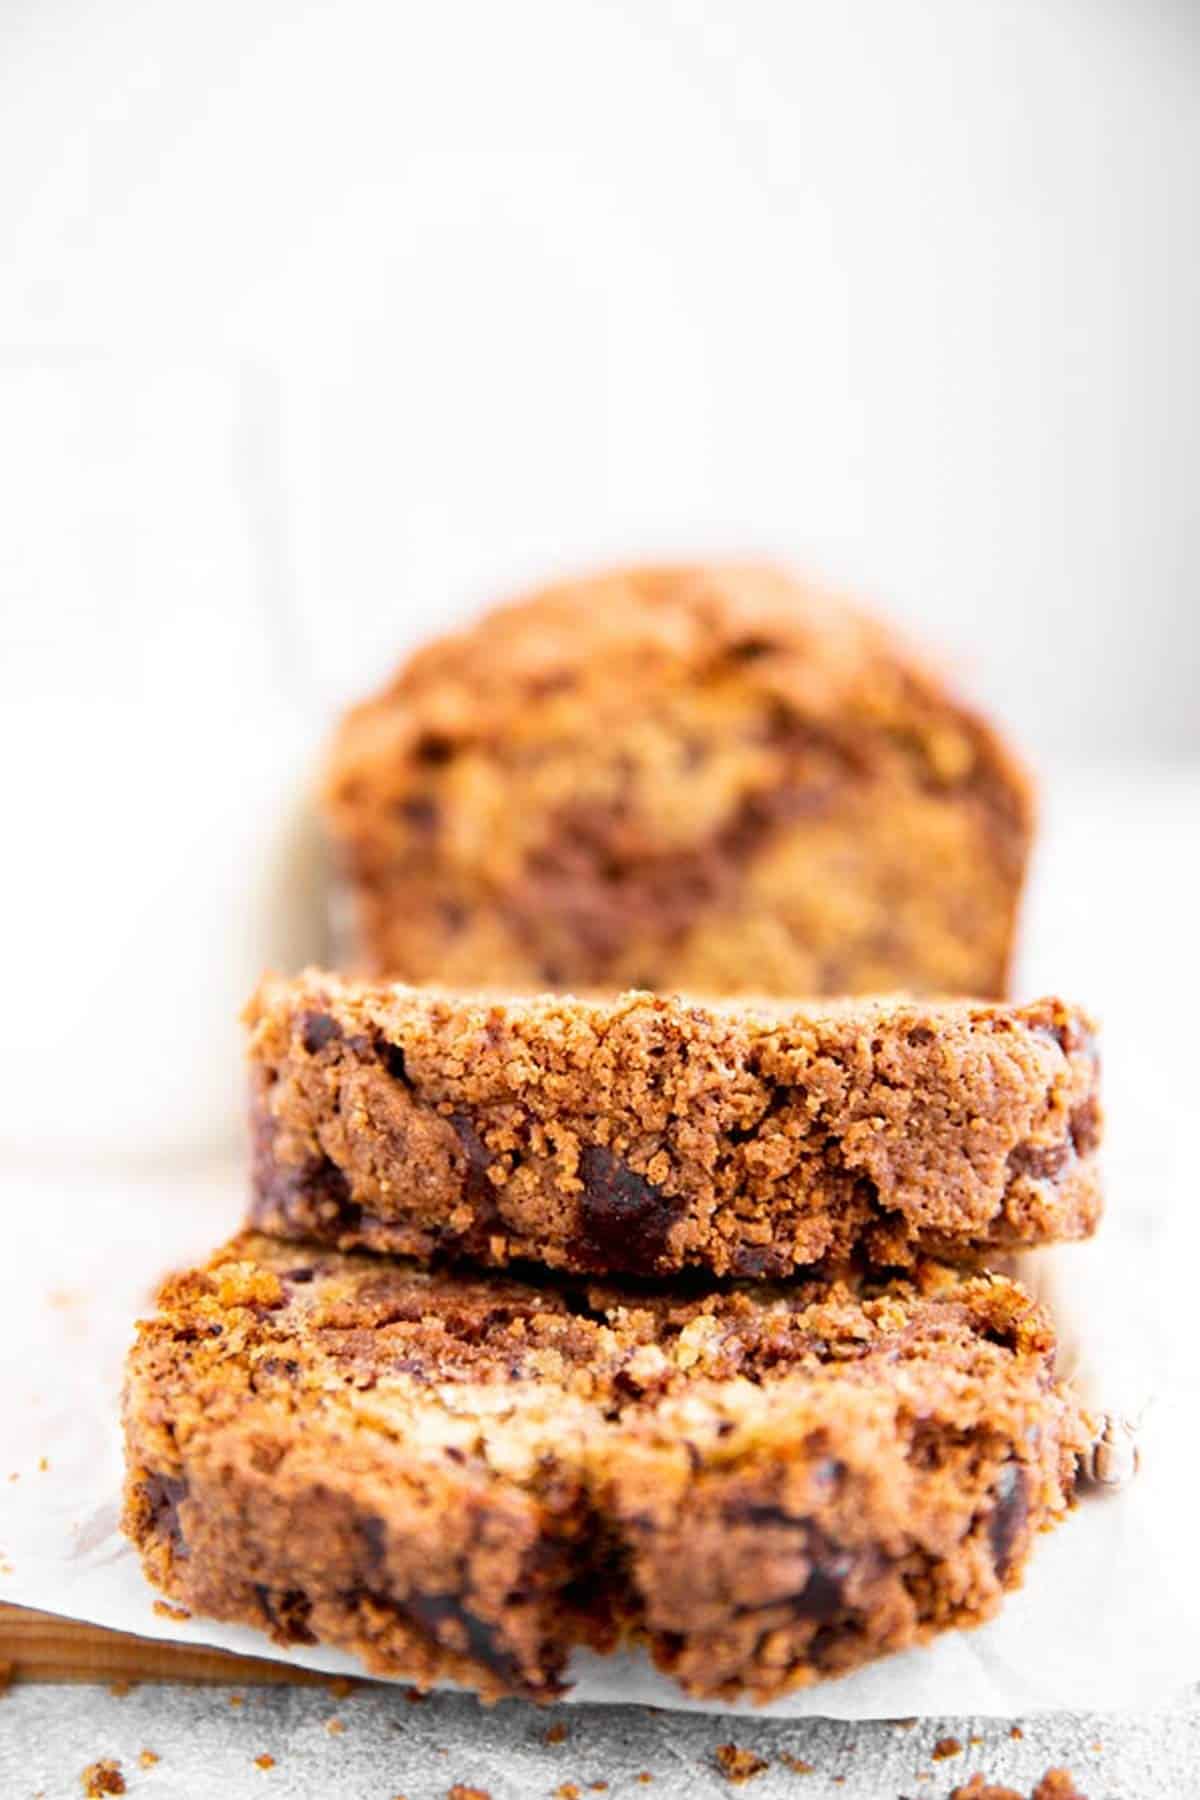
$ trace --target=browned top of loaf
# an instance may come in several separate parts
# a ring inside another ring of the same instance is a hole
[[[571,723],[587,709],[587,694],[629,684],[639,689],[708,680],[735,665],[741,688],[788,704],[801,714],[841,718],[846,725],[901,730],[935,775],[956,781],[978,760],[1001,768],[1013,818],[1028,827],[1033,803],[1028,779],[1011,752],[979,715],[949,692],[944,677],[893,628],[844,600],[768,563],[732,560],[620,569],[564,581],[494,609],[461,631],[440,637],[409,657],[380,691],[350,711],[343,723],[326,798],[337,811],[354,762],[402,761],[413,754],[435,763],[454,749],[500,736],[518,745],[524,731],[541,740],[552,735],[557,710]],[[956,714],[962,730],[947,730],[947,714]]]

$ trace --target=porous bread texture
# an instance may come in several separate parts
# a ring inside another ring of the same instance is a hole
[[[496,1266],[525,1259],[572,1271],[659,1275],[691,1267],[752,1277],[859,1258],[894,1267],[925,1253],[956,1259],[1088,1235],[1099,1217],[1100,1082],[1094,1029],[1086,1013],[1054,998],[1024,1006],[867,1000],[754,1005],[632,993],[612,999],[464,994],[364,983],[312,970],[294,980],[267,980],[247,1011],[255,1130],[253,1221],[270,1232],[417,1256],[466,1256]]]

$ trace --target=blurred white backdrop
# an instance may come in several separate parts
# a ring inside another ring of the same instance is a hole
[[[326,706],[376,676],[406,642],[514,584],[600,557],[714,546],[771,548],[878,601],[943,649],[1039,752],[1176,752],[1199,747],[1200,535],[1200,11],[1186,0],[673,0],[448,0],[447,4],[214,0],[199,8],[147,0],[11,0],[0,12],[0,349],[7,367],[110,352],[131,369],[203,361],[239,386],[230,464],[258,550],[255,596],[302,623],[297,662]],[[61,606],[62,546],[96,505],[78,457],[45,510],[48,461],[26,455],[26,416],[3,391],[1,549]],[[187,410],[146,447],[144,513],[187,492]],[[75,562],[73,608],[112,605],[114,569]],[[181,584],[162,540],[153,567],[167,609]]]
[[[332,713],[417,639],[517,585],[599,559],[710,549],[774,551],[896,613],[961,671],[1041,762],[1181,759],[1200,751],[1200,344],[1200,11],[1186,0],[674,0],[447,0],[447,4],[12,0],[0,7],[0,756],[19,871],[0,901],[9,1028],[0,1035],[1,1144],[22,1155],[190,1152],[231,1136],[240,1110],[238,1007],[261,969],[323,954],[318,888],[295,879],[298,797]],[[56,1071],[65,1041],[104,1044],[65,1108]],[[1198,838],[1194,783],[1179,789],[1179,831]]]

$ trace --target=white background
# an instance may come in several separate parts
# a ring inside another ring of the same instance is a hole
[[[238,1009],[263,967],[321,958],[326,946],[295,812],[335,708],[380,678],[404,646],[517,584],[612,555],[769,548],[897,613],[953,664],[1045,764],[1186,760],[1200,755],[1200,8],[1186,0],[689,0],[460,0],[299,5],[295,0],[0,0],[0,760],[11,873],[0,889],[6,1023],[0,1031],[0,1150],[147,1158],[232,1140],[242,1113]],[[1130,950],[1164,915],[1148,876]],[[1176,832],[1200,839],[1194,785],[1180,787]]]
[[[154,367],[196,363],[237,381],[229,438],[181,405],[109,487],[172,526],[148,546],[129,519],[104,552],[77,557],[70,606],[108,611],[122,592],[167,609],[205,577],[173,520],[191,516],[202,538],[223,474],[233,480],[256,560],[246,591],[306,622],[301,662],[334,698],[373,678],[404,642],[513,583],[605,554],[771,546],[889,606],[946,651],[1038,750],[1177,751],[1198,746],[1200,518],[1200,9],[1187,0],[488,0],[207,1],[200,7],[145,0],[4,0],[0,7],[0,364],[123,352],[129,408]],[[64,606],[62,541],[96,530],[90,469],[105,459],[96,403],[89,456],[62,464],[60,436],[35,446],[0,372],[0,601]]]

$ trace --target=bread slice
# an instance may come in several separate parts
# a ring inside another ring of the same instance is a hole
[[[192,1612],[259,1625],[280,1643],[330,1643],[357,1653],[371,1672],[547,1701],[562,1692],[573,1648],[639,1640],[690,1695],[766,1699],[990,1615],[1020,1576],[1039,1530],[1064,1514],[1085,1432],[1071,1395],[1054,1381],[1054,1338],[1046,1318],[1015,1282],[922,1266],[910,1283],[808,1284],[676,1294],[433,1271],[403,1261],[289,1245],[245,1234],[203,1268],[168,1281],[130,1356],[124,1405],[128,1468],[124,1522],[153,1584]]]

